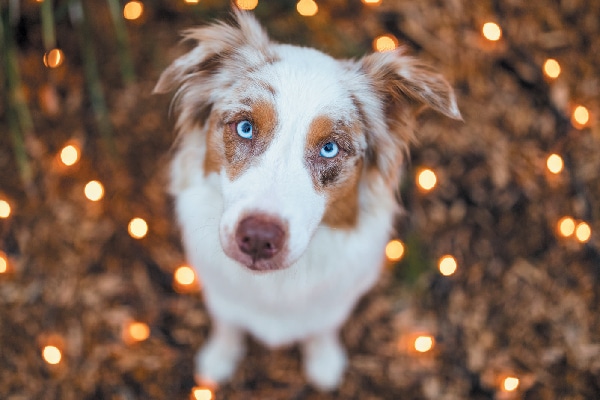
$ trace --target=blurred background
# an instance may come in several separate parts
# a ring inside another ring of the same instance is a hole
[[[600,399],[600,128],[597,121],[600,110],[600,6],[591,0],[492,1],[388,0],[238,0],[232,4],[224,0],[5,0],[1,1],[0,130],[0,398],[13,400],[44,399],[467,399]],[[202,302],[202,280],[186,265],[166,188],[165,170],[174,136],[168,97],[150,94],[161,71],[190,45],[179,43],[181,29],[228,17],[232,6],[252,10],[275,40],[314,47],[341,58],[355,58],[372,51],[389,51],[400,45],[437,68],[455,88],[464,123],[456,123],[428,111],[420,116],[419,142],[414,144],[401,191],[405,212],[398,220],[398,233],[385,250],[388,258],[379,283],[359,304],[341,334],[349,353],[349,367],[342,386],[335,393],[321,394],[309,387],[301,373],[300,351],[294,347],[270,351],[250,339],[249,353],[231,382],[213,392],[193,384],[193,355],[206,339],[211,324]]]

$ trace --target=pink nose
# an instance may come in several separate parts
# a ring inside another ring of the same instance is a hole
[[[251,256],[253,261],[264,259],[270,259],[280,251],[284,243],[285,234],[282,226],[270,218],[258,215],[256,216],[250,216],[242,220],[237,227],[236,236],[236,241],[239,248],[242,252]]]

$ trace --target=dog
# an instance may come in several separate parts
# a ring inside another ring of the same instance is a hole
[[[196,377],[200,383],[216,385],[230,379],[244,354],[246,332],[269,347],[301,343],[304,371],[309,382],[320,391],[334,390],[341,382],[348,361],[338,332],[361,296],[375,284],[384,261],[384,248],[393,230],[394,218],[398,212],[397,189],[408,145],[414,138],[416,115],[427,106],[453,119],[461,118],[452,88],[443,77],[401,50],[371,54],[357,60],[337,60],[315,49],[273,42],[250,12],[234,11],[231,22],[219,22],[185,31],[184,38],[196,45],[166,68],[154,88],[155,93],[175,92],[172,102],[178,134],[170,167],[170,189],[186,255],[203,282],[203,296],[212,321],[211,335],[195,359]]]

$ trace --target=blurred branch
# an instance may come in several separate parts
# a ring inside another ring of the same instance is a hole
[[[24,98],[18,65],[18,61],[11,29],[10,9],[2,8],[0,22],[0,47],[2,50],[4,63],[3,68],[5,72],[6,85],[7,117],[14,154],[18,166],[21,179],[25,187],[29,188],[32,178],[32,172],[25,145],[25,136],[33,131],[33,122],[28,108]]]
[[[80,49],[82,56],[85,79],[92,108],[98,129],[108,152],[112,157],[116,158],[117,154],[113,134],[113,130],[101,83],[97,65],[97,60],[93,46],[92,37],[86,15],[85,8],[80,0],[71,2],[69,9],[69,13],[73,24],[77,31],[79,39]]]
[[[46,0],[42,2],[40,9],[41,16],[42,34],[45,50],[48,51],[56,47],[56,43],[55,22],[53,10],[53,4],[52,0]]]
[[[133,62],[131,56],[130,46],[125,24],[122,17],[120,3],[118,0],[107,0],[113,22],[115,27],[118,49],[118,55],[122,77],[125,84],[129,84],[135,82],[135,72]]]

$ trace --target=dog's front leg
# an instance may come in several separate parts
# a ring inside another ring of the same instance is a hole
[[[304,369],[308,379],[317,389],[324,391],[329,391],[338,387],[341,382],[345,368],[347,363],[345,350],[339,340],[337,331],[329,331],[324,333],[314,336],[303,342]]]
[[[213,328],[208,341],[198,353],[196,357],[196,379],[200,384],[213,386],[223,382],[231,378],[234,373],[239,361],[243,356],[245,352],[245,346],[243,332],[239,329],[233,326],[213,318]]]

